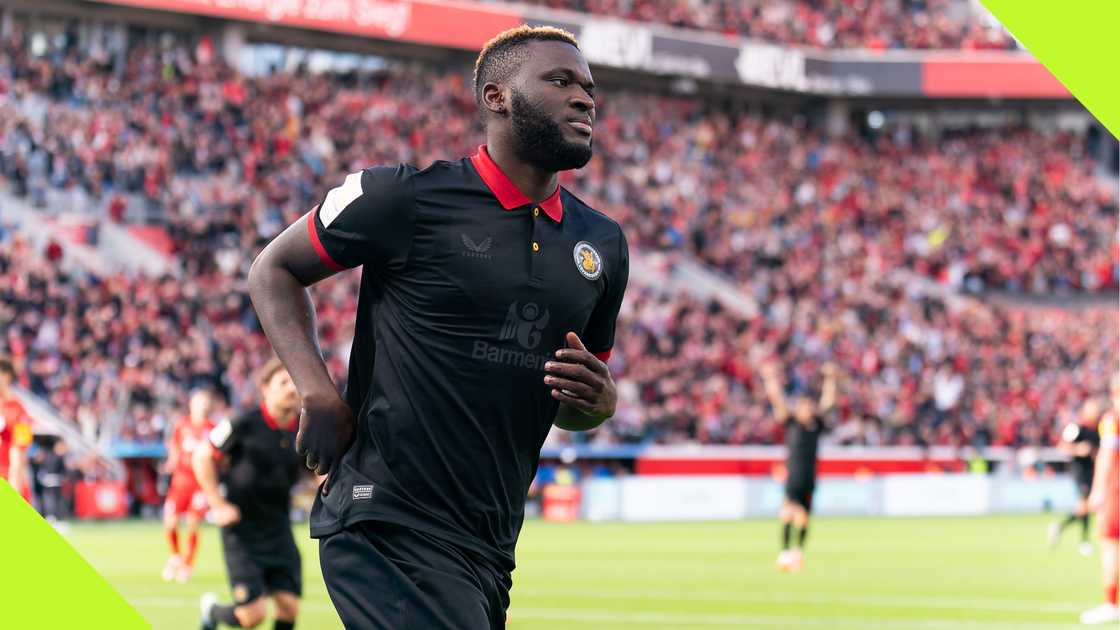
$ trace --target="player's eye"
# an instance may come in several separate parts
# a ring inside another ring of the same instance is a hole
[[[551,79],[550,78],[550,82],[559,87],[568,87],[569,83],[568,79],[563,77],[555,77]]]

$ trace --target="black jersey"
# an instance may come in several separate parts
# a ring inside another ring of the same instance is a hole
[[[1095,459],[1095,450],[1099,447],[1100,441],[1099,435],[1095,428],[1074,423],[1069,423],[1062,432],[1062,439],[1073,445],[1087,443],[1092,447],[1093,451],[1084,456],[1075,456],[1071,458],[1071,471],[1077,485],[1091,487],[1094,473]]]
[[[605,359],[613,346],[616,319],[628,277],[628,249],[619,225],[560,187],[549,199],[535,205],[505,176],[481,146],[474,157],[437,162],[422,171],[408,165],[372,168],[348,176],[340,187],[331,190],[308,219],[312,243],[325,263],[335,269],[363,266],[346,399],[360,420],[354,443],[341,461],[329,496],[318,496],[312,515],[311,536],[323,537],[366,519],[394,523],[443,538],[512,570],[514,548],[522,524],[525,495],[538,465],[539,451],[559,408],[543,381],[543,366],[564,344],[564,334],[576,331],[590,351]]]
[[[816,463],[819,439],[825,428],[823,416],[815,415],[807,425],[798,422],[791,417],[785,423],[785,440],[788,452],[787,457],[787,486],[814,486],[816,475]]]
[[[216,425],[210,434],[210,441],[219,454],[219,481],[224,491],[226,499],[239,508],[242,519],[228,528],[235,533],[251,533],[250,538],[257,539],[277,531],[290,532],[291,490],[301,475],[301,460],[295,449],[296,422],[287,427],[280,427],[262,406]]]

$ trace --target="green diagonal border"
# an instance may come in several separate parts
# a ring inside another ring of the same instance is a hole
[[[15,491],[6,481],[0,480],[0,556],[3,568],[0,572],[0,590],[6,602],[3,626],[9,628],[32,628],[48,630],[79,628],[103,628],[117,630],[148,629],[152,626],[46,522]]]
[[[15,628],[111,628],[115,629],[150,628],[149,624],[5,482],[0,480],[0,555],[4,560],[4,570],[0,570],[0,590],[13,605],[8,606],[4,622]],[[1013,35],[1115,136],[1120,138],[1120,83],[1116,63],[1120,58],[1117,31],[1120,26],[1120,3],[1115,0],[1077,0],[1059,5],[1039,0],[980,0]]]
[[[982,4],[1086,107],[1115,137],[1120,138],[1120,70],[1120,3],[1116,0],[1074,0],[1062,3],[1039,0],[981,0]]]

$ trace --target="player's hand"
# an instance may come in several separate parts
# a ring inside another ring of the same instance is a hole
[[[227,501],[222,501],[211,506],[211,511],[214,522],[218,525],[224,527],[237,523],[240,519],[240,511],[238,507]]]
[[[297,453],[304,456],[306,467],[319,475],[328,475],[328,479],[323,485],[323,495],[327,494],[332,473],[353,441],[356,424],[356,420],[350,407],[334,392],[325,396],[311,395],[302,398],[296,445]]]
[[[831,362],[826,362],[822,367],[822,374],[827,378],[834,378],[838,375],[838,370],[836,364]]]
[[[614,415],[617,401],[617,393],[615,384],[605,363],[588,351],[576,333],[570,331],[566,336],[567,348],[556,351],[555,359],[546,362],[544,382],[551,388],[551,396],[565,405],[593,417],[608,418]]]

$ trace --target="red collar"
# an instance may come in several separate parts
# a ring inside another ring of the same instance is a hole
[[[473,165],[487,186],[507,211],[533,202],[505,175],[497,164],[490,158],[486,145],[480,145],[476,153],[470,158]],[[539,203],[547,215],[555,221],[560,222],[563,215],[563,209],[560,197],[560,188],[558,184],[556,191],[546,199]]]
[[[273,430],[290,430],[291,427],[281,427],[273,416],[269,412],[263,401],[260,404],[260,410],[265,423]]]

